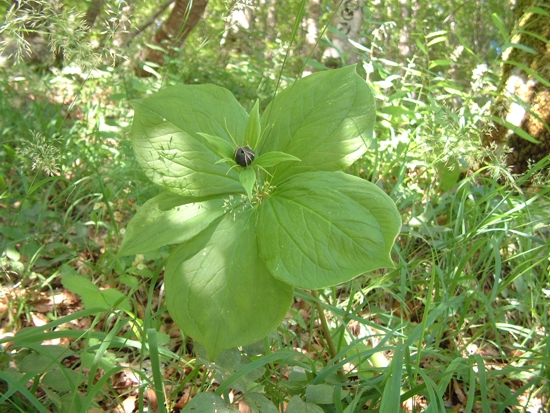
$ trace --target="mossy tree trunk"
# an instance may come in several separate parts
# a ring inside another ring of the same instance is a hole
[[[503,56],[504,62],[502,67],[499,98],[493,104],[493,114],[526,132],[541,143],[533,143],[520,136],[511,129],[501,124],[495,124],[495,128],[485,138],[485,144],[509,149],[506,155],[507,163],[515,174],[524,173],[533,164],[550,154],[550,134],[548,130],[550,122],[550,46],[543,39],[550,39],[550,17],[536,10],[550,10],[550,0],[519,0],[516,9],[516,20],[515,35],[511,38],[512,43],[524,45],[537,52],[534,54],[525,49],[514,47],[507,50]]]

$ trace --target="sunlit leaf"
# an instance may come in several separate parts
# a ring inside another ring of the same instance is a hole
[[[221,157],[206,146],[200,133],[218,137],[232,143],[230,136],[243,136],[246,127],[248,115],[228,90],[212,85],[178,85],[163,90],[149,97],[131,102],[135,112],[132,130],[132,140],[137,158],[147,176],[155,183],[164,189],[180,195],[201,197],[216,194],[236,193],[242,190],[236,172],[229,169],[229,165],[214,163]]]
[[[288,180],[269,197],[263,201],[260,209],[258,231],[260,255],[273,275],[284,282],[306,289],[318,289],[347,281],[365,272],[392,265],[389,253],[401,224],[400,218],[391,199],[375,185],[360,178],[341,173],[314,172],[297,175]]]
[[[210,228],[191,240],[182,244],[170,255],[166,267],[165,275],[167,304],[171,315],[185,333],[199,341],[212,359],[223,350],[252,343],[268,335],[284,318],[293,297],[293,287],[277,280],[272,276],[258,256],[254,221],[256,216],[250,208],[243,212],[237,212],[235,216],[228,215],[215,227]]]

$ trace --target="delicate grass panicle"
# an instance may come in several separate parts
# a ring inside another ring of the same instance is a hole
[[[20,157],[21,156],[25,162],[30,162],[32,169],[42,171],[46,174],[51,176],[59,173],[59,164],[61,157],[60,151],[56,144],[59,139],[52,138],[48,140],[39,132],[31,131],[32,138],[27,140],[25,139],[21,141]]]

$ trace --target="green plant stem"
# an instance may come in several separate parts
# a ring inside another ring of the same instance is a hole
[[[321,324],[322,331],[328,346],[331,357],[335,362],[337,362],[336,358],[338,353],[330,332],[327,321],[325,316],[323,307],[321,306],[318,292],[315,290],[311,290],[311,294],[315,299],[315,303]],[[339,374],[343,374],[342,369],[338,369]]]

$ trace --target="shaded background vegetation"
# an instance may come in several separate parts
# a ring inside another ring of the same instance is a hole
[[[548,37],[550,1],[439,1],[407,0],[349,1],[293,0],[126,2],[95,0],[87,2],[0,2],[2,49],[0,64],[0,256],[1,277],[0,314],[3,349],[0,358],[1,411],[86,411],[90,408],[125,411],[166,410],[180,411],[195,394],[214,390],[241,411],[286,411],[304,411],[295,395],[327,412],[384,411],[529,411],[548,410],[550,350],[548,339],[549,270],[548,117]],[[362,276],[346,285],[320,292],[319,299],[299,290],[288,320],[264,344],[230,352],[212,364],[172,325],[163,303],[162,267],[168,251],[128,258],[115,257],[127,223],[137,207],[159,191],[145,179],[134,159],[128,136],[133,115],[127,102],[175,83],[212,83],[228,88],[248,111],[258,98],[263,109],[280,88],[305,74],[353,63],[375,90],[378,108],[376,143],[350,172],[381,185],[395,200],[405,222],[394,251],[396,268]],[[316,315],[324,311],[339,352],[338,360],[331,359]],[[13,339],[25,326],[39,329]]]

